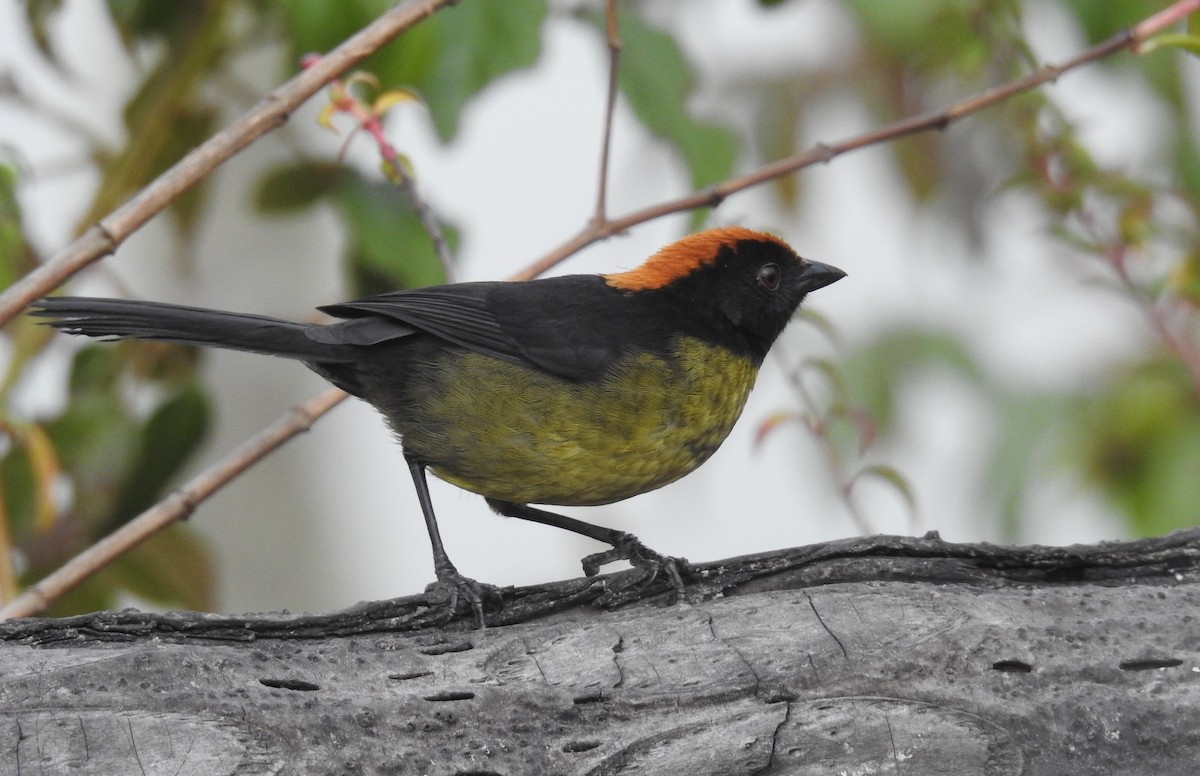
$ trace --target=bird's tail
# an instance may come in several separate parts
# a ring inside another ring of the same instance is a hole
[[[83,297],[46,297],[36,303],[29,314],[52,319],[50,325],[66,333],[112,339],[145,339],[238,350],[283,357],[314,363],[333,363],[349,361],[353,356],[347,345],[316,341],[307,334],[314,324],[297,323],[259,315],[230,312],[155,302]]]

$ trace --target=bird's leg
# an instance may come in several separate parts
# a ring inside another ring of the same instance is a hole
[[[479,628],[486,627],[484,612],[484,596],[499,598],[499,592],[494,586],[482,584],[459,573],[445,551],[434,512],[426,478],[425,463],[405,456],[413,479],[431,543],[435,572],[438,582],[449,589],[449,609],[447,619],[452,618],[456,612],[460,596],[469,603]]]
[[[647,547],[633,534],[603,527],[522,504],[488,499],[489,506],[501,515],[528,520],[563,529],[612,545],[612,549],[585,557],[582,562],[586,576],[595,576],[603,565],[625,559],[641,571],[640,584],[649,584],[662,572],[668,577],[678,602],[684,600],[683,575],[689,572],[686,559],[663,555]]]

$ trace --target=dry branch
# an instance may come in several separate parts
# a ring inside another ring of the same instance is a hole
[[[904,774],[1191,775],[1200,754],[1200,620],[1193,615],[1200,592],[1200,529],[1152,540],[1061,548],[947,544],[934,536],[847,540],[701,566],[686,606],[663,606],[666,590],[606,612],[588,605],[622,577],[583,579],[509,591],[508,626],[473,632],[467,620],[445,629],[433,625],[441,602],[415,596],[323,616],[103,613],[63,619],[0,622],[0,695],[7,735],[0,759],[9,772],[52,773],[85,766],[93,774],[200,773],[649,774]]]

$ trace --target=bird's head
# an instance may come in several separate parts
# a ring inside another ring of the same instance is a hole
[[[664,247],[636,269],[604,276],[608,285],[631,294],[648,293],[669,296],[681,315],[743,340],[759,362],[790,320],[807,294],[835,282],[846,275],[843,271],[833,266],[801,258],[787,243],[772,235],[739,227],[726,227],[696,233]]]

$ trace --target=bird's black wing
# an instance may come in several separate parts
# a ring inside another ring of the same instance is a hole
[[[569,379],[583,379],[601,374],[624,352],[625,341],[609,335],[612,322],[620,317],[616,308],[620,295],[597,276],[568,276],[525,282],[471,282],[393,292],[320,308],[325,313],[350,320],[327,327],[329,335],[361,345],[397,337],[396,322],[477,352],[514,363],[531,364]]]

